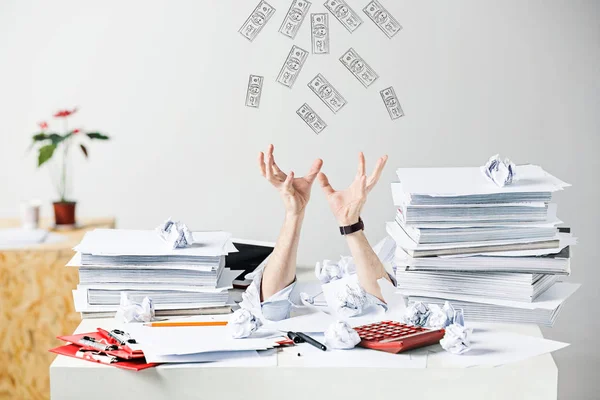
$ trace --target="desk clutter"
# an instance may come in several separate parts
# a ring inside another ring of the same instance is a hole
[[[397,246],[394,260],[398,291],[407,297],[409,303],[442,304],[446,301],[463,310],[466,319],[472,321],[522,323],[533,323],[548,326],[553,325],[566,299],[577,289],[578,285],[560,281],[570,274],[570,248],[577,242],[568,228],[558,228],[557,205],[551,202],[553,193],[570,186],[535,165],[515,166],[492,157],[482,171],[478,168],[401,168],[397,170],[398,182],[392,184],[392,196],[397,210],[395,222],[387,222],[386,230]],[[494,167],[501,170],[495,174]]]
[[[87,233],[79,245],[73,249],[78,252],[66,266],[78,268],[80,281],[73,293],[76,311],[86,318],[113,317],[119,310],[126,311],[129,306],[149,311],[143,304],[145,298],[151,299],[154,316],[159,317],[206,314],[219,314],[232,312],[228,302],[228,292],[237,273],[225,267],[226,254],[237,251],[231,240],[231,235],[226,232],[196,232],[188,238],[195,242],[179,249],[170,239],[182,242],[175,229],[169,237],[155,231],[98,229]]]
[[[531,323],[552,326],[567,299],[580,286],[560,281],[570,274],[570,247],[576,243],[568,228],[560,228],[551,194],[569,186],[535,165],[518,166],[493,158],[482,168],[422,168],[397,170],[399,182],[391,184],[397,219],[386,224],[388,236],[373,247],[391,279],[379,278],[382,300],[368,293],[360,286],[353,257],[342,257],[338,263],[326,260],[315,265],[316,282],[290,285],[289,300],[292,305],[292,317],[278,321],[267,320],[263,314],[260,293],[261,274],[272,248],[263,248],[253,255],[252,267],[242,275],[226,267],[228,254],[239,253],[228,232],[192,232],[183,224],[169,220],[154,231],[98,229],[86,234],[68,265],[79,268],[80,283],[73,293],[76,308],[84,318],[116,316],[110,327],[104,326],[94,332],[60,338],[68,343],[50,351],[88,361],[137,370],[165,363],[202,363],[208,367],[228,366],[275,367],[279,355],[294,352],[302,359],[298,366],[426,368],[430,357],[443,360],[444,365],[462,367],[502,365],[564,348],[568,344],[491,329],[490,323]],[[231,313],[236,304],[228,295],[234,280],[246,288],[239,309]],[[239,255],[233,265],[249,263]]]

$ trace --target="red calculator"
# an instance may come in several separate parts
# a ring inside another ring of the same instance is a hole
[[[365,325],[354,328],[359,335],[361,341],[358,345],[366,348],[383,351],[391,353],[397,353],[416,348],[430,345],[438,343],[443,337],[445,333],[445,329],[430,329],[417,326],[413,326],[393,321],[381,321],[381,322]]]

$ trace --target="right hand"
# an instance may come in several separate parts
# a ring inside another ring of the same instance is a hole
[[[387,155],[380,157],[373,172],[368,179],[365,171],[365,160],[364,155],[361,151],[358,158],[358,169],[354,180],[350,186],[343,190],[337,191],[332,188],[327,177],[324,173],[319,173],[319,180],[322,188],[326,196],[331,209],[340,226],[348,226],[357,223],[368,194],[377,183],[388,159]]]
[[[286,175],[276,164],[273,155],[274,147],[271,143],[268,148],[266,154],[266,161],[264,152],[259,152],[258,161],[262,176],[266,178],[279,192],[284,204],[287,213],[291,215],[299,215],[303,213],[309,201],[313,182],[314,182],[321,169],[323,162],[321,159],[316,159],[307,174],[302,177],[296,178],[293,171]]]

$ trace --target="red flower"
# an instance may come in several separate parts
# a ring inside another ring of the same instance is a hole
[[[72,133],[74,134],[78,134],[80,131],[80,129],[74,129]]]
[[[38,125],[39,126],[41,130],[45,130],[49,127],[48,126],[47,122],[43,121],[41,122],[39,122]]]
[[[64,118],[69,116],[73,114],[77,111],[77,107],[76,107],[71,110],[61,110],[57,111],[54,115],[54,117],[59,118]]]

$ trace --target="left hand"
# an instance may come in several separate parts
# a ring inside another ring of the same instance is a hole
[[[340,226],[348,226],[358,222],[362,209],[366,201],[368,193],[373,189],[380,177],[383,169],[388,159],[387,155],[380,157],[371,176],[367,178],[365,171],[365,161],[364,154],[360,151],[358,162],[358,169],[355,179],[349,187],[341,191],[337,191],[332,188],[327,177],[323,172],[319,173],[318,178],[322,188],[326,196],[330,207]]]

